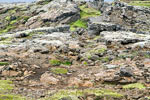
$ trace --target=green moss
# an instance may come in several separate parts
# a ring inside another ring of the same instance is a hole
[[[83,95],[87,93],[90,94],[95,94],[97,96],[103,96],[101,97],[105,96],[104,97],[106,96],[118,98],[122,98],[124,96],[121,94],[117,93],[113,91],[107,90],[101,89],[103,90],[99,89],[87,89],[83,90],[61,90],[50,97],[43,100],[60,100],[62,98],[72,96],[78,97],[81,96],[85,96]]]
[[[13,89],[14,88],[14,84],[13,86],[12,81],[6,80],[0,80],[0,93],[8,92],[9,91]]]
[[[0,62],[0,66],[9,65],[9,63],[7,62]]]
[[[102,15],[100,13],[100,11],[96,10],[93,8],[91,8],[86,5],[83,5],[79,7],[80,9],[80,16],[81,18],[74,22],[70,24],[70,30],[73,31],[77,28],[79,27],[80,28],[87,28],[87,23],[86,19],[90,17],[94,17]]]
[[[1,44],[11,44],[11,42],[12,38],[1,38],[0,43]]]
[[[82,28],[87,28],[87,22],[83,20],[80,19],[75,22],[71,23],[71,28],[70,26],[71,31],[74,31],[77,27]]]
[[[10,21],[11,17],[10,16],[8,16],[4,18],[6,19],[4,20]]]
[[[104,53],[106,50],[106,48],[95,48],[95,49],[88,51],[91,53],[97,54],[102,53]]]
[[[81,19],[86,19],[86,18],[100,16],[101,15],[100,11],[97,10],[93,8],[91,8],[86,5],[83,5],[79,7],[81,11],[80,13]]]
[[[23,97],[15,94],[9,93],[12,92],[13,88],[14,90],[14,85],[12,81],[8,80],[0,80],[0,100],[27,100]],[[6,93],[7,93],[7,94],[6,95]]]
[[[103,62],[109,62],[109,57],[104,57],[99,59],[102,61]]]
[[[131,84],[125,85],[122,87],[125,89],[134,89],[132,88],[144,89],[146,88],[143,84],[139,83],[133,83],[135,84]]]
[[[5,29],[1,29],[0,32],[0,34],[8,32],[11,30],[16,28],[16,26],[10,25],[8,25]]]
[[[50,59],[50,64],[54,66],[58,66],[61,65],[61,61],[56,59],[52,59],[51,61]]]
[[[17,95],[7,94],[0,94],[0,100],[28,100],[23,97]]]
[[[12,25],[16,23],[17,21],[18,20],[14,20],[10,22],[10,25]]]
[[[84,61],[83,63],[84,65],[88,65],[88,62]]]
[[[132,1],[128,4],[135,6],[139,6],[150,7],[150,1]]]
[[[27,22],[30,17],[31,16],[23,16],[24,21]]]
[[[68,61],[61,62],[63,63],[61,64],[65,65],[69,66],[72,65],[72,62]]]
[[[51,71],[56,74],[67,74],[68,72],[68,70],[64,68],[52,68]]]

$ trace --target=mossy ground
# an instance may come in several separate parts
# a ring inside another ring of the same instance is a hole
[[[14,85],[12,81],[8,80],[0,80],[0,100],[27,100],[23,97],[15,94],[10,93],[12,92],[10,91],[14,89]]]
[[[86,4],[84,5],[83,5],[79,7],[80,9],[80,16],[81,18],[74,22],[69,25],[71,25],[70,30],[73,31],[77,28],[79,27],[80,28],[87,28],[87,21],[86,21],[89,17],[93,17],[100,16],[101,12],[100,14],[100,11],[96,10],[93,8],[88,7]]]
[[[10,65],[9,64],[8,62],[0,62],[0,66],[6,65]]]
[[[124,85],[123,88],[126,89],[135,89],[133,88],[141,89],[145,89],[146,88],[143,84],[139,83],[134,83],[132,84]]]
[[[96,94],[94,95],[99,96],[106,97],[104,96],[109,97],[122,98],[123,96],[123,95],[116,92],[110,90],[98,89],[87,89],[83,90],[61,90],[56,93],[50,97],[42,100],[60,100],[62,98],[70,96],[72,97],[73,96],[77,97],[80,96],[84,96],[86,94]]]
[[[68,72],[68,70],[64,68],[51,68],[51,71],[56,74],[67,74]]]
[[[51,59],[50,62],[51,65],[54,66],[60,66],[61,64],[64,65],[68,66],[72,65],[72,62],[68,61],[61,61],[57,59]]]
[[[128,4],[135,6],[139,6],[150,7],[150,1],[132,1]]]

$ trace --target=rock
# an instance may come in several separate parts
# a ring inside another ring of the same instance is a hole
[[[50,75],[52,74],[47,73],[43,73],[45,74],[42,74],[40,79],[41,83],[43,83],[45,85],[54,85],[58,84],[59,81],[60,80],[54,77]]]
[[[122,44],[127,44],[139,42],[144,41],[146,41],[150,39],[150,35],[136,34],[137,33],[122,31],[112,32],[104,31],[106,32],[101,32],[100,34],[104,39],[105,40],[109,42],[120,42]]]
[[[58,100],[79,100],[78,97],[74,96],[68,96],[70,97],[65,97]]]
[[[21,38],[29,36],[25,33],[21,33],[19,34],[14,34],[16,35],[13,37],[17,38]]]
[[[42,8],[38,9],[37,10],[38,15],[31,17],[28,21],[27,23],[26,21],[26,26],[30,28],[34,28],[42,26],[45,23],[49,23],[49,25],[52,25],[53,23],[53,26],[56,26],[56,24],[70,24],[70,23],[75,21],[79,19],[80,17],[79,10],[76,4],[68,3],[63,3],[56,0],[53,1],[43,6]],[[43,13],[38,13],[41,12],[42,11]],[[39,23],[38,25],[36,24]]]
[[[126,77],[130,77],[133,76],[133,73],[131,68],[129,67],[121,67],[120,70],[120,74],[119,72],[120,76]]]
[[[113,6],[111,5],[104,8],[106,9],[103,9],[103,13],[104,12],[102,16],[103,17],[103,21],[108,22],[114,22],[112,23],[120,25],[126,28],[123,29],[128,30],[134,32],[149,34],[150,32],[150,10],[149,8],[133,6],[127,4],[127,3],[116,1]]]
[[[104,66],[108,69],[114,69],[119,67],[120,66],[116,65],[109,64]]]
[[[121,30],[121,26],[119,26],[119,25],[106,22],[102,22],[101,19],[101,17],[93,17],[95,18],[90,18],[90,20],[88,24],[88,34],[91,35],[98,35],[101,33],[99,32],[106,31],[117,31]]]
[[[38,5],[44,5],[44,4],[52,1],[53,0],[37,0],[36,3]]]
[[[82,87],[93,87],[95,85],[90,81],[85,81],[82,85]]]
[[[8,76],[15,77],[19,75],[20,73],[21,72],[14,71],[10,71],[4,70],[2,73],[3,76]]]
[[[83,81],[75,77],[72,78],[68,80],[68,85],[71,86],[77,86],[78,87],[82,85]]]

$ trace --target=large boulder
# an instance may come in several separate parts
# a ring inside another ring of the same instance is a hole
[[[139,33],[150,33],[150,8],[141,7],[135,6],[131,6],[125,3],[121,2],[117,2],[119,1],[115,2],[114,3],[114,4],[110,6],[105,7],[105,9],[103,9],[103,13],[104,11],[102,18],[103,16],[103,21],[108,22],[112,22],[112,23],[121,25],[125,27],[126,29],[127,30]]]
[[[105,22],[103,22],[101,16],[99,17],[90,18],[88,25],[88,31],[89,35],[98,35],[101,33],[99,32],[106,31],[118,31],[122,29],[123,28],[119,25],[111,23]]]
[[[122,44],[127,44],[139,42],[144,41],[148,41],[150,39],[150,35],[137,34],[132,32],[121,31],[113,32],[103,31],[105,32],[101,32],[100,34],[104,39],[105,40],[108,42],[120,42]]]
[[[39,13],[35,16],[31,17],[28,21],[27,23],[26,21],[26,27],[33,28],[35,28],[47,25],[48,26],[55,26],[59,24],[69,24],[79,19],[80,17],[80,12],[76,4],[63,2],[59,2],[55,0],[45,5],[41,8],[37,9],[36,13]]]

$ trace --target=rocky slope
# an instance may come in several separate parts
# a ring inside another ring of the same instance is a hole
[[[40,0],[30,4],[1,4],[0,9],[0,77],[0,100],[78,100],[150,100],[150,33],[149,29],[150,27],[150,8],[130,6],[122,2],[115,2],[112,4],[102,2],[104,1],[86,2],[73,1],[47,0]],[[99,2],[99,4],[95,6],[95,2]]]

